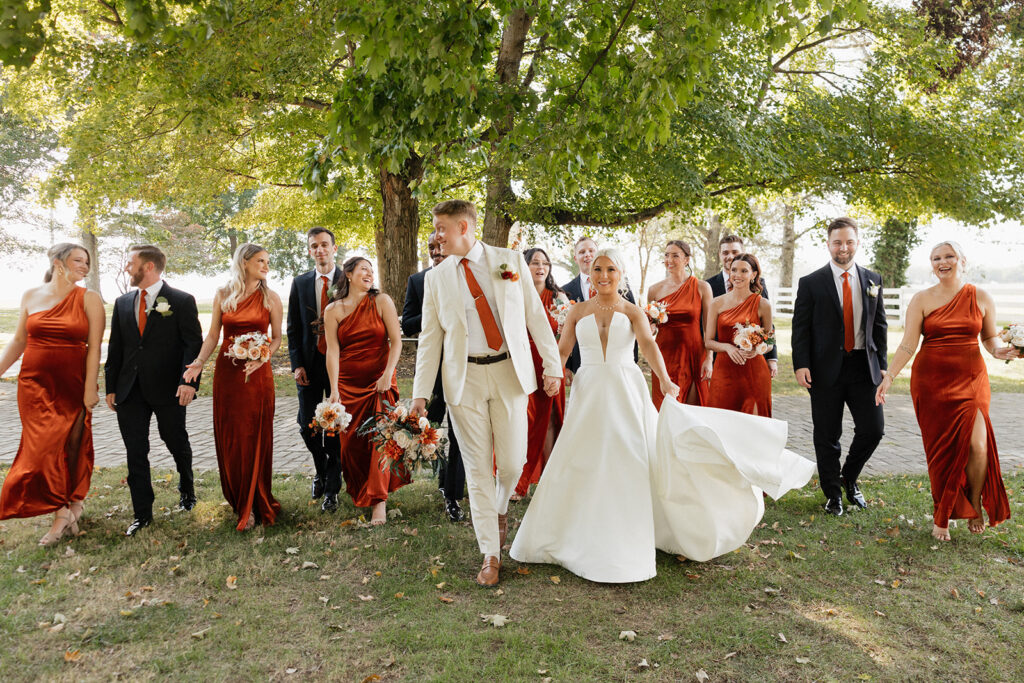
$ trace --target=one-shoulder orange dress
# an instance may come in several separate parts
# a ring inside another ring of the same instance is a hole
[[[387,329],[377,309],[374,296],[368,295],[339,324],[337,334],[340,348],[338,387],[340,401],[352,416],[349,428],[340,434],[341,464],[347,492],[357,507],[368,507],[387,500],[389,493],[409,483],[412,479],[406,471],[395,472],[387,462],[382,466],[382,457],[367,436],[356,435],[358,428],[369,418],[382,409],[382,400],[395,406],[399,400],[396,374],[392,376],[390,389],[383,393],[376,391],[376,384],[386,368],[390,348]]]
[[[246,380],[243,361],[233,360],[225,355],[236,336],[252,332],[268,333],[271,312],[264,304],[262,291],[258,289],[238,305],[234,311],[222,311],[223,342],[216,360],[213,384],[213,415],[214,437],[223,495],[238,517],[238,530],[244,530],[251,511],[259,524],[272,525],[282,508],[272,494],[273,424],[275,409],[275,394],[271,363],[265,363]]]
[[[706,356],[702,330],[702,303],[698,278],[692,276],[674,292],[658,301],[667,306],[668,320],[658,325],[658,332],[655,340],[663,356],[669,376],[680,388],[679,400],[683,403],[694,385],[697,393],[697,405],[707,405],[708,382],[700,380],[701,367]],[[652,397],[655,407],[660,409],[664,397],[657,376],[652,376]]]
[[[90,414],[83,405],[89,324],[84,305],[85,288],[76,287],[59,303],[49,309],[30,314],[27,319],[27,341],[18,377],[17,398],[22,431],[18,453],[4,481],[0,499],[0,519],[44,515],[85,499],[89,489],[94,459]]]
[[[984,317],[977,305],[974,285],[965,284],[950,302],[930,313],[923,321],[923,343],[913,363],[911,379],[911,396],[922,435],[934,505],[934,524],[945,529],[951,519],[969,519],[977,516],[968,498],[966,471],[972,430],[979,414],[985,422],[987,437],[987,471],[981,494],[982,504],[989,516],[989,525],[994,526],[1010,517],[1010,508],[1001,475],[996,443],[989,417],[990,387],[986,367],[980,351],[978,339]]]
[[[770,371],[763,355],[756,356],[742,365],[735,364],[727,353],[716,353],[708,397],[708,406],[770,417],[772,408]],[[718,342],[732,343],[736,330],[734,326],[738,323],[747,324],[760,324],[759,309],[761,298],[760,293],[751,293],[741,304],[718,314],[716,325]]]
[[[531,335],[529,341],[538,389],[529,395],[528,410],[527,460],[515,491],[521,497],[526,496],[530,485],[539,482],[545,463],[544,449],[549,427],[553,425],[555,439],[560,430],[565,410],[565,389],[564,376],[560,381],[558,392],[553,396],[548,396],[543,389],[543,362]],[[541,295],[541,300],[547,314],[552,332],[557,333],[559,324],[550,314],[550,310],[554,303],[554,292],[545,288]]]

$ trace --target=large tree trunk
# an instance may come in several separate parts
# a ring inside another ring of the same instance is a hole
[[[79,222],[81,242],[88,252],[90,261],[90,269],[86,279],[86,285],[89,290],[94,291],[102,297],[100,279],[100,267],[97,232],[99,228],[95,213],[92,207],[85,207],[80,209]]]
[[[723,226],[717,214],[709,210],[707,213],[705,222],[700,232],[701,243],[700,247],[705,257],[702,279],[707,279],[714,275],[722,269],[718,254],[719,250],[719,241],[723,234]]]
[[[490,157],[486,187],[487,191],[483,232],[483,242],[502,247],[507,246],[513,221],[512,214],[516,199],[511,182],[511,162],[506,156],[501,142],[514,126],[514,109],[509,105],[505,113],[494,122],[489,140]],[[510,98],[512,91],[520,88],[519,71],[523,56],[526,38],[534,17],[522,8],[517,8],[506,17],[496,68],[496,75],[505,95]]]
[[[422,158],[413,151],[398,175],[388,171],[384,162],[379,165],[379,181],[383,207],[381,220],[375,231],[375,246],[382,290],[393,298],[398,309],[402,311],[407,280],[417,269],[419,214],[418,199],[413,195],[410,184],[421,179],[423,172]]]
[[[793,285],[793,275],[796,243],[798,238],[795,229],[795,210],[793,205],[787,202],[783,207],[783,227],[780,260],[780,287],[791,288]]]

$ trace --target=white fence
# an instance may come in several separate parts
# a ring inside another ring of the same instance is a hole
[[[998,322],[1024,322],[1024,287],[1017,285],[986,285],[981,286],[994,297]],[[923,288],[919,287],[906,287],[899,289],[883,289],[883,301],[888,319],[903,321],[906,309],[912,296]],[[774,315],[781,318],[791,318],[796,295],[796,288],[779,287],[769,291],[773,294]]]

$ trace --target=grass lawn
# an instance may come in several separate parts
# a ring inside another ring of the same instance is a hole
[[[239,534],[220,495],[215,471],[196,478],[200,503],[192,513],[166,511],[134,540],[122,536],[130,517],[123,468],[96,473],[81,537],[48,550],[36,546],[50,519],[8,520],[0,524],[0,587],[0,681],[128,678],[500,681],[697,680],[703,671],[713,680],[1021,680],[1024,676],[1024,535],[1019,521],[1024,471],[1006,475],[1015,519],[976,538],[961,523],[951,544],[939,545],[929,537],[931,502],[927,479],[906,476],[863,480],[871,508],[838,519],[824,517],[813,485],[768,504],[766,515],[746,546],[711,563],[697,564],[659,553],[657,578],[639,585],[606,586],[588,583],[556,567],[505,562],[501,590],[480,589],[471,581],[480,563],[470,525],[444,522],[432,481],[420,481],[397,492],[391,500],[401,515],[382,528],[365,528],[346,498],[337,515],[322,515],[308,500],[308,478],[296,475],[275,478],[274,488],[286,511],[277,526]],[[177,498],[169,475],[158,474],[157,505],[171,506]],[[498,629],[480,615],[504,615],[510,620]],[[518,522],[527,503],[520,502],[511,513]],[[636,632],[633,640],[619,638],[622,631]]]

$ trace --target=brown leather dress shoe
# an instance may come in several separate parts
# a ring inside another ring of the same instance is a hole
[[[506,540],[507,534],[507,514],[504,515],[500,514],[497,516],[500,539],[500,548],[504,548]]]
[[[499,582],[499,574],[501,566],[500,558],[488,556],[484,558],[483,565],[476,578],[478,584],[485,587],[491,587],[496,586]]]

